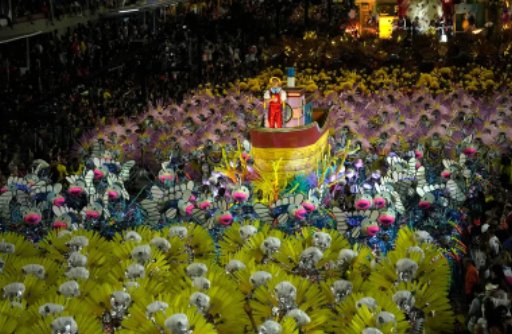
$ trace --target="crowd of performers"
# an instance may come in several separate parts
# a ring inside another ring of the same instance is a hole
[[[223,228],[237,222],[256,220],[269,224],[285,232],[294,233],[307,226],[336,229],[347,235],[354,242],[363,242],[371,246],[376,254],[386,254],[393,246],[398,227],[403,226],[429,231],[446,249],[446,254],[458,260],[466,252],[460,240],[462,230],[483,214],[486,200],[497,190],[489,184],[490,175],[486,174],[484,163],[473,156],[478,149],[466,137],[457,160],[443,159],[441,165],[431,165],[420,149],[403,156],[391,153],[386,159],[382,170],[373,170],[360,159],[350,159],[353,147],[334,152],[330,162],[317,173],[292,179],[281,189],[267,188],[266,180],[260,180],[251,166],[250,150],[248,143],[237,150],[221,152],[224,156],[219,163],[204,164],[201,179],[192,179],[186,171],[187,164],[179,156],[163,162],[157,178],[143,186],[138,193],[130,196],[124,183],[129,180],[134,161],[121,163],[113,159],[109,150],[87,160],[83,174],[66,177],[65,185],[51,182],[48,177],[48,164],[40,159],[35,161],[33,172],[22,178],[12,176],[2,189],[1,210],[4,230],[20,232],[32,240],[37,241],[53,229],[92,229],[109,238],[127,228],[148,225],[158,229],[169,225],[192,221],[209,228],[214,236],[222,235]],[[342,166],[336,165],[345,154],[349,156]]]
[[[472,332],[506,333],[509,319],[510,259],[510,162],[508,158],[511,100],[508,93],[479,98],[462,91],[434,95],[418,88],[412,92],[383,90],[365,95],[348,90],[326,94],[312,93],[316,106],[330,110],[332,133],[326,154],[314,172],[285,179],[279,172],[282,161],[275,161],[273,176],[258,174],[247,138],[248,128],[260,126],[267,106],[251,94],[235,86],[219,95],[207,89],[186,97],[183,103],[155,108],[136,118],[114,120],[84,137],[80,148],[82,167],[69,174],[38,158],[27,175],[11,175],[0,191],[0,284],[3,294],[0,317],[9,333],[31,331],[62,333],[114,331],[185,334],[197,331],[203,333],[368,333],[452,333],[465,326]],[[271,81],[267,102],[283,107],[278,80]],[[468,318],[454,317],[454,311]]]
[[[419,334],[425,325],[436,332],[451,332],[452,326],[436,328],[436,310],[429,310],[431,303],[436,305],[440,317],[451,316],[447,293],[455,296],[462,291],[457,283],[463,270],[461,258],[472,256],[477,249],[487,255],[484,245],[489,245],[496,258],[506,251],[500,241],[508,238],[507,217],[510,209],[508,192],[498,184],[497,176],[489,171],[487,148],[479,138],[469,135],[454,145],[452,156],[443,156],[444,150],[437,148],[433,141],[408,151],[391,151],[383,158],[362,151],[362,142],[343,129],[331,139],[331,150],[316,172],[289,180],[262,179],[254,169],[249,142],[204,148],[202,152],[174,154],[162,162],[156,178],[140,182],[135,161],[118,161],[102,142],[92,145],[92,154],[84,160],[84,169],[80,174],[67,176],[63,183],[51,182],[49,165],[43,160],[35,160],[31,172],[23,177],[10,177],[0,196],[0,212],[3,232],[15,232],[29,240],[52,247],[48,240],[79,252],[88,242],[81,240],[74,250],[69,243],[87,231],[94,231],[105,238],[120,241],[120,233],[147,226],[156,232],[142,228],[147,238],[157,232],[165,239],[150,245],[124,248],[125,256],[139,262],[143,272],[153,248],[171,244],[162,233],[184,225],[202,230],[211,245],[211,260],[227,265],[227,259],[237,259],[239,247],[255,247],[260,254],[254,258],[262,265],[276,263],[291,275],[306,277],[308,282],[323,282],[329,277],[345,278],[332,283],[331,289],[343,289],[339,299],[343,300],[356,282],[344,279],[364,269],[342,269],[343,275],[329,273],[334,262],[336,270],[357,258],[360,251],[365,255],[363,261],[383,261],[381,265],[390,267],[389,272],[375,273],[379,280],[394,282],[390,288],[395,294],[390,300],[405,299],[394,306],[383,306],[377,297],[354,296],[357,307],[350,312],[364,313],[362,329],[395,327],[400,332],[410,329]],[[307,327],[312,315],[298,307],[297,284],[275,281],[276,305],[270,313],[257,320],[259,333],[280,333],[269,328],[287,326],[283,316],[295,309],[296,328]],[[444,276],[446,286],[431,298],[444,298],[441,305],[428,298],[423,289],[429,289],[424,252],[430,252],[430,264],[442,257],[450,266],[452,280]],[[127,292],[105,292],[112,303],[102,321],[103,328],[123,326],[132,298]],[[4,298],[23,303],[27,280],[22,277],[3,286]],[[197,304],[190,299],[208,323],[216,323],[208,316],[209,292],[196,292]],[[330,243],[340,237],[345,248],[337,250],[337,261],[321,262]],[[19,247],[8,240],[16,237],[4,233],[0,249],[9,265],[9,255]],[[22,271],[25,276],[41,268],[41,258],[32,263],[27,259]],[[88,275],[71,265],[65,276],[88,280]],[[238,232],[241,238],[226,259],[219,260],[219,256],[227,256],[225,247]],[[409,248],[399,250],[398,241],[405,228],[415,229],[404,237]],[[468,299],[478,292],[479,279],[464,290]],[[206,269],[193,267],[203,274],[188,274],[194,285],[199,278],[205,278]],[[19,265],[14,262],[3,278],[14,278]],[[377,310],[389,312],[397,307],[399,311],[381,321]],[[75,320],[56,318],[52,326],[61,326],[60,320],[77,327]],[[294,245],[299,239],[290,236],[302,236],[305,243],[300,253]],[[191,160],[199,161],[200,172],[192,173]],[[501,265],[501,277],[505,285],[509,278]],[[509,301],[505,295],[492,298],[505,304]],[[261,236],[258,245],[251,243],[252,234]],[[287,240],[289,249],[280,253],[283,243],[280,238]],[[482,247],[467,249],[476,238]],[[421,299],[422,309],[414,308],[414,299]],[[185,330],[171,329],[171,333],[190,333]],[[485,269],[487,264],[484,258],[478,269]],[[279,288],[289,291],[281,298]],[[475,324],[485,316],[476,314]],[[164,324],[173,328],[171,317]],[[130,276],[131,266],[122,269]],[[277,254],[285,254],[291,259],[279,258]],[[489,283],[494,284],[494,276],[489,275]],[[182,260],[192,266],[194,260]],[[264,272],[253,268],[252,274]],[[190,315],[181,321],[192,321]],[[57,241],[60,236],[69,242]],[[234,267],[244,265],[234,261]]]

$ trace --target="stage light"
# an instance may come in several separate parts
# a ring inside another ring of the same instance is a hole
[[[387,39],[391,38],[393,30],[393,21],[397,19],[396,17],[392,16],[380,16],[379,19],[379,38],[383,39]]]

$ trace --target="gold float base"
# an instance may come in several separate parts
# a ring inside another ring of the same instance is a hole
[[[277,173],[280,178],[290,179],[298,175],[308,174],[317,170],[320,162],[328,150],[328,143],[329,131],[326,131],[314,144],[297,148],[261,148],[253,147],[251,151],[254,162],[254,166],[261,176],[270,178],[275,174],[274,167],[279,161],[279,166]]]

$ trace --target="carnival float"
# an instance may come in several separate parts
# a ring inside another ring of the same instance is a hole
[[[476,210],[478,196],[492,193],[500,153],[509,146],[510,94],[496,92],[488,99],[479,98],[462,89],[441,93],[447,74],[418,77],[425,84],[413,91],[383,89],[364,93],[356,73],[349,74],[353,84],[337,83],[348,88],[337,91],[324,72],[298,78],[298,87],[289,87],[284,129],[261,128],[264,104],[240,83],[223,94],[208,88],[189,96],[182,104],[160,105],[138,119],[112,121],[84,137],[77,153],[83,155],[84,171],[59,182],[51,181],[49,163],[36,159],[28,176],[9,178],[0,194],[0,288],[0,327],[3,333],[237,333],[287,334],[292,333],[453,333],[455,316],[448,297],[454,286],[457,269],[467,249],[461,240],[461,230],[470,223],[467,218],[470,210]],[[267,82],[277,71],[252,80],[251,86]],[[318,83],[335,89],[319,92],[310,81],[315,75]],[[384,83],[397,74],[393,71],[374,75]]]

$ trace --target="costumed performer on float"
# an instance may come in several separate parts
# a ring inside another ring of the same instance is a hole
[[[267,110],[268,120],[268,124],[269,128],[282,128],[283,114],[284,107],[286,102],[287,96],[286,92],[282,89],[281,84],[281,80],[276,77],[271,77],[269,81],[270,85],[269,89],[265,91],[264,96],[264,109]],[[267,103],[268,105],[268,111],[267,108]]]

